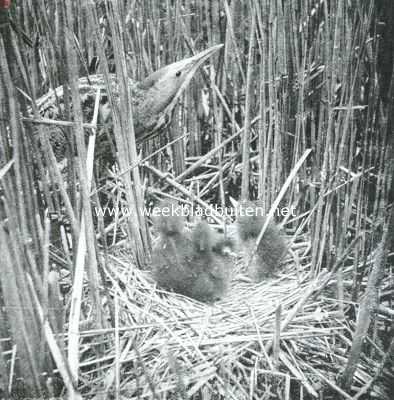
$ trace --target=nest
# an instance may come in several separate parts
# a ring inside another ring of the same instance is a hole
[[[328,395],[323,398],[337,398],[341,389],[335,384],[338,373],[345,365],[351,342],[351,328],[339,313],[337,302],[322,291],[321,283],[327,280],[328,272],[322,272],[313,278],[308,264],[295,268],[294,260],[288,260],[276,277],[258,284],[247,281],[241,266],[237,266],[228,295],[221,301],[214,304],[204,304],[183,296],[158,290],[148,271],[142,271],[131,265],[129,256],[116,255],[110,258],[106,268],[106,275],[110,283],[110,296],[114,306],[119,328],[101,331],[85,331],[82,336],[87,350],[81,357],[81,374],[85,383],[82,393],[100,398],[100,394],[111,393],[118,387],[121,398],[151,399],[304,399],[310,395],[317,398],[322,391]],[[370,381],[374,362],[363,357],[355,375],[354,388],[361,388]],[[301,260],[305,249],[300,248],[298,254]],[[345,271],[345,276],[353,274],[352,269]]]

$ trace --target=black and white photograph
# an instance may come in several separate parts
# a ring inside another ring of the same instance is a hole
[[[0,0],[0,400],[394,400],[394,1],[381,0]]]

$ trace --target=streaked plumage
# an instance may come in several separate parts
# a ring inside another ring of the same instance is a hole
[[[191,80],[198,68],[213,54],[223,46],[218,44],[193,56],[166,66],[153,73],[139,83],[128,78],[128,86],[132,101],[134,130],[137,142],[146,139],[158,132],[171,120],[172,114],[178,99]],[[92,120],[96,96],[100,89],[100,103],[98,121],[99,126],[106,125],[110,127],[112,113],[109,105],[106,82],[103,75],[97,74],[79,79],[79,90],[84,119],[89,124]],[[37,100],[37,104],[40,113],[43,117],[60,120],[64,117],[64,104],[63,87],[59,87]],[[64,157],[67,138],[62,128],[57,126],[50,126],[50,142],[55,148],[58,159]],[[109,79],[110,89],[116,104],[119,100],[119,82],[116,75],[110,75]]]

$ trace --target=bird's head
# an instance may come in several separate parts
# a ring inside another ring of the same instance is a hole
[[[220,49],[224,45],[220,44],[212,47],[186,59],[168,65],[151,74],[137,85],[137,89],[143,90],[143,97],[137,107],[138,119],[141,126],[137,127],[137,134],[140,139],[149,135],[167,123],[178,100],[183,91],[188,85],[197,70],[209,57]]]

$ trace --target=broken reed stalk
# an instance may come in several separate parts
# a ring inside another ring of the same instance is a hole
[[[238,131],[222,142],[218,146],[211,150],[206,154],[202,156],[194,163],[180,175],[175,178],[176,181],[182,181],[185,177],[190,175],[194,171],[208,160],[214,156],[217,152],[224,148],[240,135],[245,132],[245,128],[240,128]],[[259,116],[250,121],[253,126],[260,118]]]
[[[311,148],[305,151],[305,152],[297,162],[280,191],[277,197],[273,203],[269,211],[266,216],[264,223],[258,236],[256,239],[256,242],[250,254],[248,255],[247,266],[248,268],[254,257],[256,253],[259,245],[270,222],[272,221],[281,201],[284,197],[286,192],[295,178],[299,169],[300,169],[308,157],[311,152]]]
[[[182,185],[178,183],[172,178],[170,178],[167,174],[160,171],[151,165],[145,164],[144,167],[149,171],[156,175],[157,177],[166,181],[170,185],[189,199],[195,202],[205,209],[207,213],[215,222],[219,224],[223,224],[222,215],[218,212],[211,206],[202,200],[197,196]]]

